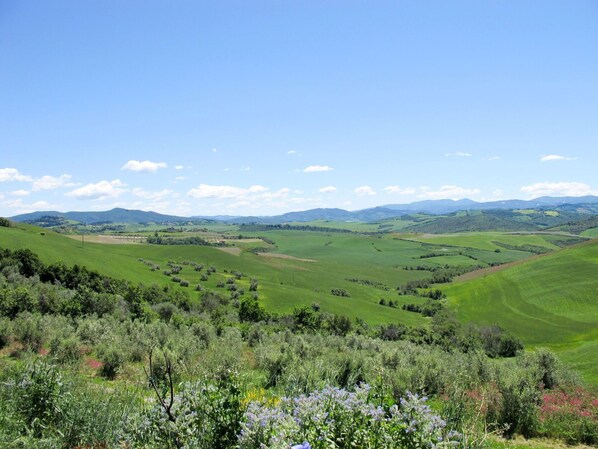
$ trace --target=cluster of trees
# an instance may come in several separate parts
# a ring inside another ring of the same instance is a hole
[[[212,244],[204,239],[198,236],[178,237],[170,237],[160,236],[157,232],[152,236],[148,236],[146,240],[148,244],[165,245],[190,245],[213,246],[223,246],[223,243]]]
[[[348,229],[338,228],[307,225],[274,224],[266,224],[248,223],[248,224],[239,224],[239,230],[246,232],[254,232],[273,231],[282,230],[305,231],[323,232],[346,233],[353,233],[355,232]]]
[[[373,287],[381,290],[388,291],[391,289],[383,283],[378,281],[365,279],[351,278],[346,278],[347,281]]]

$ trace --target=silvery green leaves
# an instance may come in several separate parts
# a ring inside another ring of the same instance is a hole
[[[385,408],[372,402],[369,385],[361,385],[352,392],[340,388],[328,387],[310,394],[292,398],[283,398],[276,405],[253,402],[249,404],[239,437],[239,449],[283,449],[308,447],[312,449],[345,448],[423,448],[445,448],[459,445],[459,434],[446,430],[446,423],[438,416],[434,414],[426,403],[426,398],[409,393],[401,400],[400,404]],[[304,444],[295,444],[301,440]]]

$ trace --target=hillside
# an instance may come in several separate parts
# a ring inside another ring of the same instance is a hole
[[[463,322],[496,323],[515,334],[527,344],[533,346],[546,346],[559,352],[560,356],[583,374],[585,378],[594,382],[598,381],[598,277],[598,239],[529,260],[470,281],[457,282],[444,289],[449,299],[449,303]]]

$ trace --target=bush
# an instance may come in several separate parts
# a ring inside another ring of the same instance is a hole
[[[339,288],[334,288],[331,290],[331,294],[336,296],[345,297],[350,297],[350,295],[345,289]]]
[[[11,321],[5,318],[0,318],[0,349],[6,347],[10,343],[11,331],[12,326],[11,325]]]
[[[29,363],[22,371],[17,371],[9,383],[10,401],[13,409],[23,424],[21,433],[26,434],[31,433],[36,437],[40,437],[58,423],[64,412],[63,407],[63,396],[65,392],[65,386],[60,374],[53,365],[47,364],[40,360]]]
[[[139,415],[130,416],[126,428],[127,438],[137,447],[171,448],[176,447],[191,447],[199,449],[228,449],[236,446],[242,418],[245,410],[242,399],[242,389],[236,376],[230,373],[215,382],[201,381],[182,385],[181,390],[174,399],[169,415],[159,403]]]
[[[49,347],[49,355],[59,363],[63,364],[76,363],[80,361],[82,357],[82,354],[80,348],[80,342],[76,336],[71,336],[64,338],[56,336],[50,340]]]
[[[368,385],[362,385],[353,392],[331,387],[295,398],[283,398],[277,406],[265,405],[254,402],[250,403],[244,420],[239,438],[239,447],[244,449],[300,447],[304,448],[321,449],[332,447],[340,449],[360,447],[387,449],[399,447],[409,449],[428,447],[449,447],[459,443],[457,433],[447,431],[445,422],[438,416],[433,414],[425,403],[426,399],[409,393],[398,405],[383,407],[370,402],[370,391]],[[304,441],[302,445],[292,446]]]
[[[110,380],[114,380],[122,368],[126,359],[126,355],[122,349],[113,344],[102,347],[98,350],[98,357],[102,364],[100,371],[100,375]]]
[[[23,346],[26,351],[34,352],[36,353],[40,351],[45,340],[46,330],[45,322],[40,315],[27,313],[23,313],[16,318],[13,323],[13,328],[15,337]]]

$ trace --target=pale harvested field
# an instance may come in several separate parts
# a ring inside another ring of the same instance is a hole
[[[217,249],[232,255],[239,256],[241,253],[241,248],[235,247],[217,247]]]
[[[127,236],[100,235],[85,235],[84,241],[89,243],[112,244],[134,244],[145,243],[146,239],[145,237]],[[82,241],[82,235],[65,235],[73,240]]]
[[[258,253],[259,256],[269,258],[275,258],[292,260],[304,262],[317,262],[317,260],[313,259],[299,258],[292,256],[284,254],[276,253]]]

